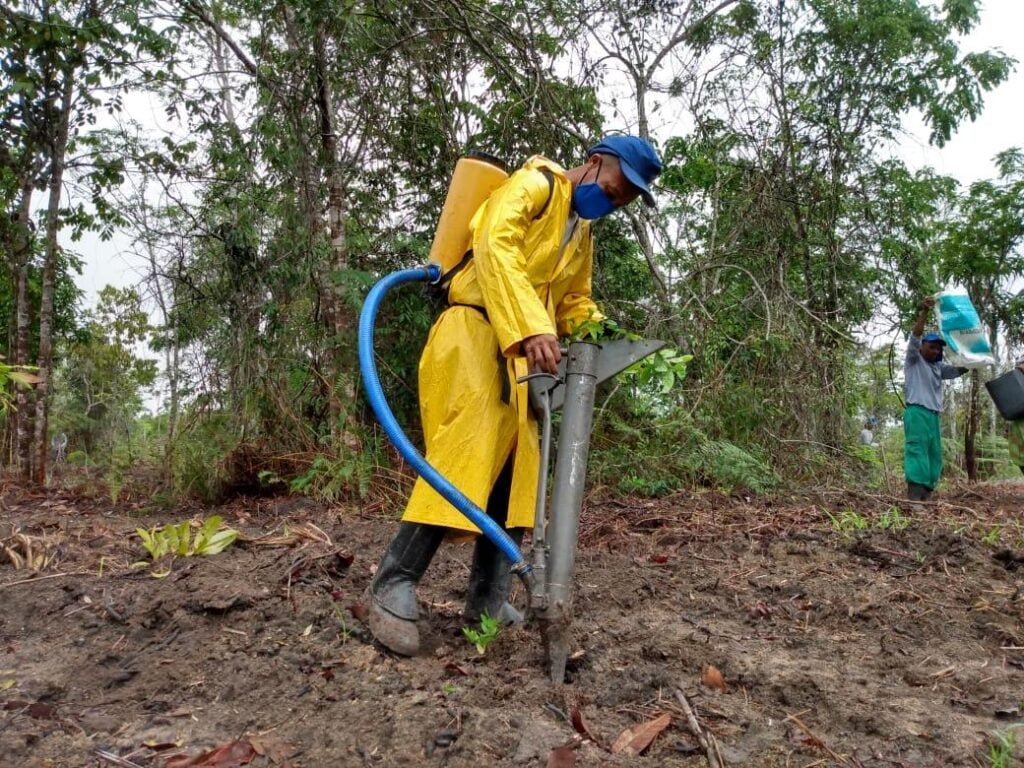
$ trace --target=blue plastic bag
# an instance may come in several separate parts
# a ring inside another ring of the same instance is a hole
[[[936,295],[936,311],[938,319],[939,331],[947,344],[943,357],[953,365],[969,368],[978,368],[995,364],[992,346],[987,336],[987,331],[982,322],[966,291],[961,286],[951,286]]]

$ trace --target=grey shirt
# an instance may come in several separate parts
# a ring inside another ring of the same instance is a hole
[[[943,408],[943,400],[942,379],[954,379],[966,373],[967,369],[960,368],[941,361],[929,363],[921,355],[922,338],[911,334],[908,343],[904,368],[906,405],[918,405],[936,412],[941,412]]]

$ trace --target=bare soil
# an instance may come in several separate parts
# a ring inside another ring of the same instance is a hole
[[[185,508],[152,514],[140,503],[117,504],[56,493],[44,497],[6,488],[0,513],[0,539],[12,545],[17,531],[54,557],[39,574],[0,563],[0,766],[158,766],[238,739],[259,748],[251,766],[568,766],[573,759],[552,749],[568,744],[577,766],[706,766],[675,693],[679,687],[731,766],[990,766],[996,735],[1018,734],[1008,765],[1024,765],[1024,671],[1024,485],[991,485],[947,493],[936,503],[916,505],[862,492],[836,490],[774,500],[703,493],[654,500],[590,498],[583,520],[574,637],[578,651],[566,684],[546,681],[542,643],[534,626],[506,629],[482,656],[462,637],[460,613],[471,547],[443,546],[422,586],[426,650],[418,659],[397,658],[374,645],[361,622],[360,597],[395,523],[379,508],[327,508],[296,498],[238,500],[217,509]],[[133,529],[217,513],[248,537],[217,556],[184,558],[154,567],[164,578],[128,566],[145,556]],[[640,756],[609,751],[621,731],[668,713],[671,723]],[[721,671],[726,689],[712,688],[709,664]]]

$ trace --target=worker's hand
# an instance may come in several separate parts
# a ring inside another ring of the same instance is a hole
[[[540,334],[524,339],[521,344],[522,350],[526,357],[531,372],[541,371],[552,374],[556,374],[561,355],[558,339],[554,334]]]
[[[935,306],[936,302],[935,298],[932,296],[928,296],[921,301],[918,306],[918,309],[922,311],[926,311],[931,309]]]

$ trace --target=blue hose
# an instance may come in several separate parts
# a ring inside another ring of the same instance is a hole
[[[375,321],[383,298],[389,290],[405,283],[421,281],[435,282],[440,276],[440,267],[431,264],[424,267],[401,270],[387,275],[374,285],[364,302],[360,314],[358,334],[358,355],[364,387],[370,404],[385,432],[398,451],[419,475],[444,498],[475,525],[497,546],[512,564],[512,569],[529,588],[532,584],[531,566],[525,561],[517,545],[499,525],[426,461],[402,430],[387,402],[377,371],[374,354]]]

